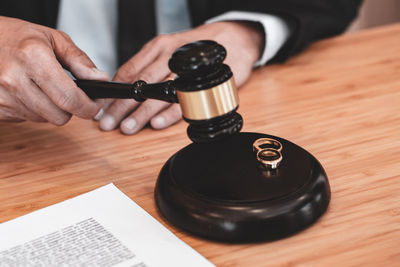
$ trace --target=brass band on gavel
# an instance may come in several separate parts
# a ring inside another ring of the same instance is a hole
[[[221,84],[205,90],[195,91],[183,91],[177,90],[177,94],[184,118],[192,120],[205,120],[214,118],[228,113],[236,109],[239,104],[239,100],[237,90],[234,82],[233,77]]]

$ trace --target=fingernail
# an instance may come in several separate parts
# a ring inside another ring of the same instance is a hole
[[[109,131],[114,129],[115,127],[115,119],[110,115],[106,114],[101,118],[100,123],[100,128],[105,131]]]
[[[162,116],[158,116],[153,119],[153,124],[155,127],[156,128],[165,128],[166,126],[166,121],[164,117]]]
[[[98,113],[94,116],[94,120],[98,121],[99,120],[100,120],[104,113],[104,109],[102,108],[101,108]]]
[[[123,122],[122,127],[125,133],[130,134],[135,132],[133,131],[135,128],[137,124],[136,120],[132,118],[128,118]]]
[[[108,74],[107,73],[100,70],[96,68],[92,68],[92,77],[93,79],[106,80],[110,80],[110,78]]]

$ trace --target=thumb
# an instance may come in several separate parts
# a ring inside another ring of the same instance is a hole
[[[54,41],[53,44],[53,49],[58,60],[58,61],[76,77],[80,79],[99,80],[110,81],[108,74],[98,69],[86,54],[85,52],[84,52],[76,46],[68,35],[63,32],[59,31],[53,31],[52,36]]]

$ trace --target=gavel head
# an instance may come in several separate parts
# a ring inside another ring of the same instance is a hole
[[[190,139],[195,142],[212,142],[233,135],[241,130],[243,123],[242,117],[236,111],[238,107],[239,100],[232,73],[229,66],[222,63],[226,56],[226,51],[224,47],[213,41],[207,40],[202,40],[185,45],[176,50],[169,61],[169,68],[179,76],[174,81],[179,102],[181,106],[184,120],[188,122],[189,126],[187,131]]]

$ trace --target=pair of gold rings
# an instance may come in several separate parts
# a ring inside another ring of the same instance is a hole
[[[253,144],[253,152],[255,152],[257,157],[257,160],[261,163],[268,169],[274,170],[278,167],[282,160],[282,144],[278,141],[274,139],[270,138],[258,138]]]

